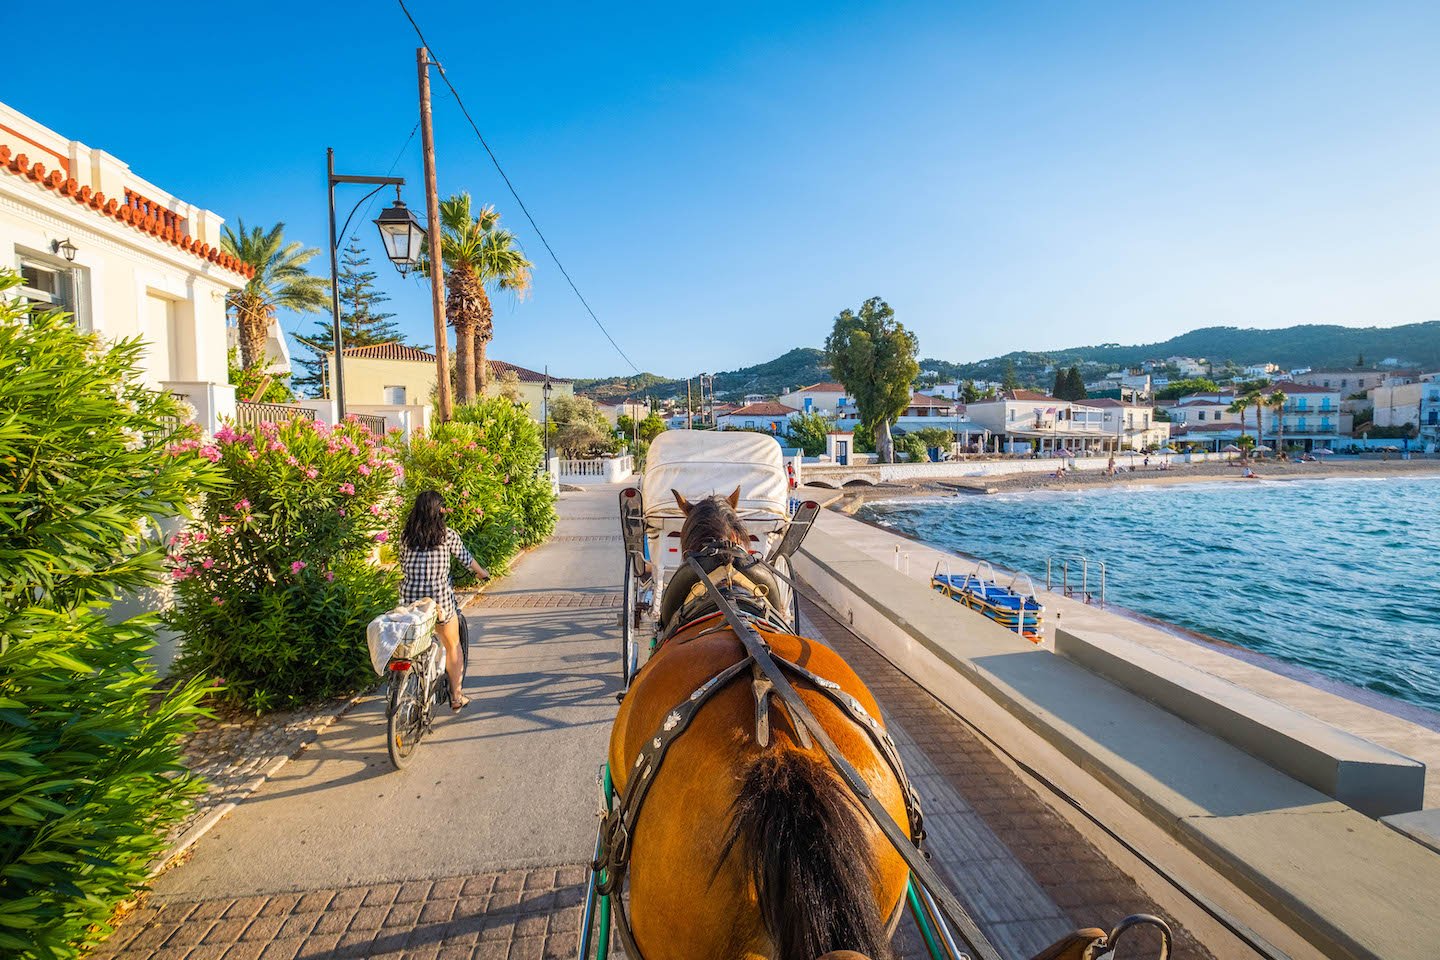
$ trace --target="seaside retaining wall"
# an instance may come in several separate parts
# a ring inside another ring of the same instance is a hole
[[[1440,915],[1433,910],[1433,891],[1440,890],[1440,855],[1076,663],[1036,647],[829,534],[814,529],[795,559],[796,572],[884,657],[962,716],[971,714],[977,689],[1094,780],[1091,788],[1109,791],[1168,833],[1328,956],[1372,960],[1434,960],[1440,939]]]
[[[1103,471],[1108,467],[1110,459],[1105,457],[981,460],[960,460],[932,463],[861,464],[847,466],[825,463],[805,463],[802,480],[808,483],[825,483],[835,479],[842,483],[857,479],[880,483],[927,479],[966,478],[1011,475],[1025,473],[1054,473],[1059,465],[1064,464],[1069,471]],[[1198,463],[1228,460],[1230,455],[1201,453],[1172,455],[1168,459],[1173,463]],[[1117,466],[1129,469],[1133,460],[1127,452],[1116,458]],[[1151,469],[1166,459],[1163,455],[1150,455]],[[1132,463],[1138,467],[1145,461],[1143,455],[1135,455]]]

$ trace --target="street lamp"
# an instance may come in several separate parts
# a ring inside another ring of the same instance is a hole
[[[67,262],[74,262],[79,248],[67,238],[62,241],[58,240],[52,242],[52,251],[63,255]]]
[[[550,434],[548,428],[548,406],[553,387],[548,374],[548,364],[545,369],[545,378],[542,389],[542,415],[546,454],[546,470],[549,471],[551,456]]]
[[[398,185],[395,203],[381,212],[373,222],[380,232],[388,257],[403,277],[418,263],[425,235],[425,227],[413,211],[408,208],[400,198]]]
[[[332,300],[332,347],[335,359],[334,392],[337,421],[345,418],[343,367],[343,333],[340,314],[338,284],[338,248],[335,203],[335,187],[339,184],[355,184],[376,185],[374,189],[360,199],[350,213],[340,234],[344,234],[359,207],[386,186],[395,186],[397,195],[395,205],[384,211],[376,221],[386,248],[387,256],[399,269],[402,276],[419,261],[420,244],[414,241],[412,232],[418,225],[399,198],[399,189],[405,182],[402,177],[348,176],[335,174],[333,149],[327,147],[327,180]],[[445,351],[443,342],[437,345],[437,359],[442,364],[440,376],[445,377]],[[404,216],[406,223],[402,226],[399,216]],[[401,231],[406,235],[402,242]]]

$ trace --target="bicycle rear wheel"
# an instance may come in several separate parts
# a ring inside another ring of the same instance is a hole
[[[413,666],[410,670],[392,672],[390,699],[387,721],[387,749],[393,765],[398,769],[403,769],[409,763],[424,732],[424,712],[421,702],[420,681]]]

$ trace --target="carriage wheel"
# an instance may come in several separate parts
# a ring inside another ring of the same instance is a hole
[[[620,654],[623,684],[627,689],[632,679],[635,668],[635,632],[637,627],[638,613],[636,607],[636,596],[637,584],[632,561],[628,556],[625,561],[625,569],[622,586],[621,643]]]

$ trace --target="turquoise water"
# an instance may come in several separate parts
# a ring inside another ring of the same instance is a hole
[[[1433,709],[1440,709],[1440,477],[1313,480],[1248,484],[1220,483],[1173,486],[1126,486],[1084,491],[1048,491],[874,503],[858,514],[924,541],[1031,573],[1042,588],[1047,554],[1082,554],[1107,563],[1109,602],[1296,664],[1344,682]]]

